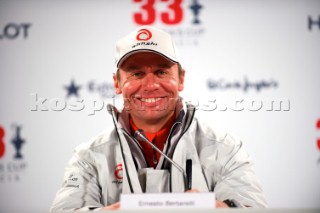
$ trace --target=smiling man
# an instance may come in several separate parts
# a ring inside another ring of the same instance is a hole
[[[130,56],[123,62],[119,64],[119,74],[114,78],[116,93],[123,95],[125,108],[130,111],[130,116],[134,123],[146,132],[158,132],[169,120],[174,114],[174,110],[176,107],[179,100],[179,92],[183,90],[184,76],[184,72],[178,64],[156,53],[150,52],[145,52],[141,51]]]
[[[63,186],[58,192],[52,206],[51,211],[76,210],[103,210],[118,209],[120,205],[119,201],[121,193],[202,192],[215,192],[218,207],[266,207],[266,203],[257,179],[254,172],[251,160],[243,148],[241,141],[226,133],[219,132],[212,128],[210,123],[206,123],[198,119],[196,115],[196,108],[189,104],[184,103],[179,94],[184,88],[185,71],[182,69],[175,45],[170,35],[156,28],[148,26],[142,26],[118,41],[116,45],[116,72],[113,77],[116,93],[123,96],[124,106],[120,111],[110,104],[108,107],[114,127],[107,130],[90,141],[77,147],[74,155],[67,166]],[[192,175],[192,182],[185,176]]]

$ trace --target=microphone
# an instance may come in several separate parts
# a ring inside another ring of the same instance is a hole
[[[187,186],[187,190],[191,190],[192,186],[192,161],[191,159],[187,159],[186,164],[186,174]]]
[[[191,169],[192,163],[191,159],[188,159],[187,161],[188,179],[186,173],[184,170],[184,169],[171,159],[156,146],[147,139],[145,135],[143,130],[139,129],[134,134],[134,136],[137,140],[146,142],[147,143],[151,146],[167,160],[180,171],[183,175],[185,187],[185,190],[190,190],[191,188]]]

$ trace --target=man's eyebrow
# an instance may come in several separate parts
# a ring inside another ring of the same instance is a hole
[[[129,71],[141,69],[141,66],[131,65],[127,67],[124,69],[127,71]]]
[[[165,63],[161,64],[158,64],[157,67],[162,68],[169,68],[173,66],[174,64],[175,63],[170,64],[172,63],[168,64],[170,63]]]

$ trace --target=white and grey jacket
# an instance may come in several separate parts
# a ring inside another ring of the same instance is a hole
[[[170,164],[162,155],[156,169],[149,169],[139,143],[131,135],[129,121],[129,115],[126,111],[118,112],[115,107],[107,106],[116,126],[97,136],[87,143],[82,144],[77,147],[73,156],[66,167],[63,185],[58,191],[51,207],[50,211],[81,210],[88,210],[95,209],[109,205],[119,201],[121,193],[184,192],[185,188],[184,176],[180,170]],[[252,161],[243,147],[241,141],[225,133],[217,132],[208,124],[200,121],[195,115],[196,110],[192,105],[184,105],[176,108],[176,120],[167,139],[163,152],[184,169],[187,159],[192,159],[192,187],[202,192],[214,192],[217,200],[233,199],[243,206],[258,207],[266,207],[267,205],[261,188],[254,172]]]

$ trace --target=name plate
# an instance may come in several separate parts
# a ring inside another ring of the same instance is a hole
[[[215,197],[214,193],[158,193],[156,194],[142,193],[140,194],[121,194],[120,199],[121,205],[121,209],[157,209],[164,208],[168,209],[185,208],[210,209],[214,209],[216,204],[215,203]]]

